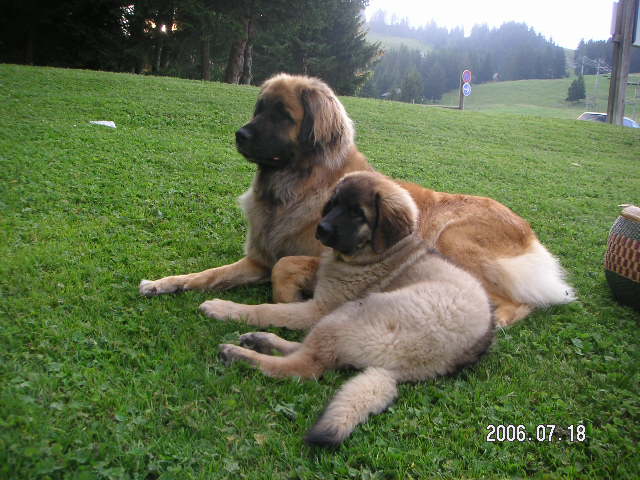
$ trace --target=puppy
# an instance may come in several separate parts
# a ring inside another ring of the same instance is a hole
[[[426,248],[417,227],[419,210],[410,194],[396,183],[380,174],[360,171],[344,176],[326,205],[315,235],[330,249],[321,259],[314,298],[303,303],[249,306],[218,300],[210,302],[208,313],[220,319],[249,319],[252,324],[276,325],[298,323],[313,327],[302,343],[290,342],[269,333],[250,333],[240,336],[241,346],[220,344],[220,356],[227,362],[247,360],[268,375],[319,378],[325,370],[350,366],[364,371],[344,385],[306,436],[307,443],[323,446],[337,446],[345,440],[357,425],[365,421],[369,415],[382,412],[397,397],[397,383],[422,380],[452,373],[475,361],[490,347],[494,334],[494,325],[488,296],[478,280],[433,250]],[[285,356],[271,356],[272,350],[278,351]]]

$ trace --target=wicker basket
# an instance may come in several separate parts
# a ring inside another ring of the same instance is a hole
[[[630,205],[624,208],[621,214],[612,226],[608,240],[608,246],[604,262],[606,278],[615,298],[621,303],[631,306],[640,311],[640,207]]]

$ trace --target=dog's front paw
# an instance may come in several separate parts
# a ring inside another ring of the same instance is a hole
[[[234,302],[218,299],[206,301],[200,305],[199,310],[207,316],[219,320],[238,320],[244,316],[246,316],[245,309],[245,305],[238,304]]]
[[[242,353],[242,348],[235,345],[229,344],[218,344],[219,352],[219,358],[226,364],[224,365],[229,365],[234,362],[240,360],[248,360]]]
[[[165,279],[161,279],[153,281],[144,279],[139,283],[139,291],[141,295],[149,297],[169,293],[174,293],[179,292],[183,289],[181,286],[175,283],[170,282]]]

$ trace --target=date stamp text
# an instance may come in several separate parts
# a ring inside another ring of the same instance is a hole
[[[529,431],[525,425],[495,425],[491,424],[486,427],[487,432],[486,439],[487,442],[525,442],[529,441],[546,442],[584,442],[587,438],[585,425],[581,424],[574,425],[560,426],[552,424],[537,425],[534,431]]]

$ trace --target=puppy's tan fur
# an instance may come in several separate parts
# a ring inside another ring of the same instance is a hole
[[[272,276],[275,302],[299,301],[313,293],[318,258],[325,249],[314,237],[322,208],[339,179],[349,172],[372,170],[366,159],[356,148],[352,124],[341,103],[326,84],[313,78],[280,74],[267,81],[262,88],[259,99],[280,100],[294,121],[284,133],[293,143],[298,142],[303,126],[312,123],[313,152],[307,152],[300,146],[299,153],[291,164],[281,169],[259,168],[250,189],[240,197],[240,203],[248,218],[249,230],[245,247],[246,256],[236,263],[191,274],[172,276],[153,281],[142,280],[139,291],[147,296],[193,289],[223,289],[242,284],[266,281]],[[503,205],[489,198],[435,192],[410,183],[398,182],[413,198],[419,211],[419,230],[427,246],[437,248],[480,279],[496,307],[496,315],[499,325],[508,325],[524,317],[536,307],[571,301],[574,297],[572,290],[563,280],[563,272],[558,262],[540,243],[527,222]],[[287,327],[298,328],[299,319]]]
[[[318,272],[314,298],[306,303],[254,306],[245,306],[219,301],[210,302],[209,314],[221,319],[250,317],[253,323],[274,324],[305,320],[315,325],[302,343],[289,342],[269,333],[252,333],[241,336],[241,343],[251,349],[230,345],[220,345],[221,354],[227,361],[246,360],[258,366],[266,375],[279,376],[319,377],[324,371],[349,365],[365,371],[344,385],[306,437],[308,443],[336,446],[371,414],[379,413],[396,398],[398,382],[416,381],[451,373],[465,365],[472,363],[489,347],[493,334],[493,324],[487,294],[475,278],[426,246],[419,228],[419,211],[408,192],[387,178],[375,173],[357,173],[346,177],[343,181],[374,191],[380,198],[379,220],[371,230],[365,227],[359,233],[369,239],[356,252],[347,256],[330,251],[323,254]],[[286,356],[270,356],[271,348],[282,352]],[[363,205],[369,217],[373,215],[371,205]]]

